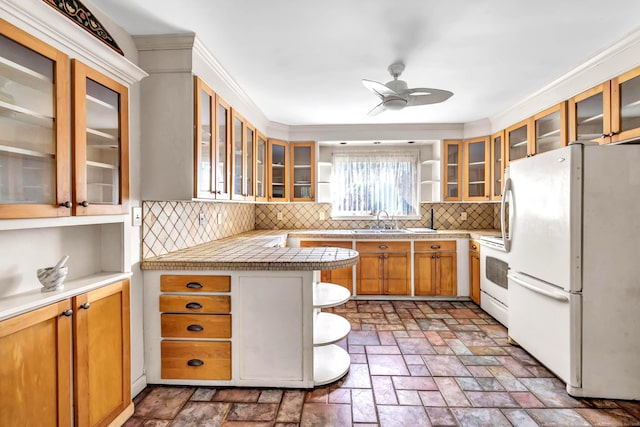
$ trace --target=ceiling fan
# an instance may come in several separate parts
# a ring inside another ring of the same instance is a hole
[[[453,95],[451,91],[429,88],[408,88],[407,83],[398,79],[405,68],[404,64],[399,61],[388,66],[388,71],[394,79],[385,84],[365,79],[362,80],[363,85],[372,92],[380,97],[382,102],[367,113],[372,117],[386,110],[400,110],[406,107],[439,103],[445,101]]]

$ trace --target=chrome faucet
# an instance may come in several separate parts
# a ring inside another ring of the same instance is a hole
[[[389,220],[389,216],[388,212],[384,210],[381,210],[377,212],[376,219],[376,229],[380,229],[380,215],[383,211],[384,212],[387,218],[387,220]]]

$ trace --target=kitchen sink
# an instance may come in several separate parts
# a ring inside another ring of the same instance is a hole
[[[404,229],[353,229],[352,232],[356,234],[405,234],[410,232]]]

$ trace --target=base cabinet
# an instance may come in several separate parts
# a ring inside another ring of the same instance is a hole
[[[348,289],[350,293],[353,293],[353,267],[348,267],[331,270],[321,270],[321,282],[332,283],[340,285]],[[352,249],[352,241],[300,241],[300,247],[335,247],[339,248]]]
[[[480,306],[480,246],[479,242],[473,240],[469,242],[469,267],[470,289],[470,299]]]
[[[357,268],[357,286],[356,291],[358,295],[410,295],[410,271],[411,267],[410,258],[410,242],[356,242],[356,249],[360,254],[360,259]]]
[[[414,247],[414,283],[416,296],[457,296],[457,265],[456,242],[452,240],[450,241],[429,241],[415,242]]]
[[[121,281],[33,311],[11,318],[0,323],[0,355],[3,361],[0,368],[2,383],[0,390],[0,426],[106,426],[128,410],[132,410],[130,387],[129,281]]]

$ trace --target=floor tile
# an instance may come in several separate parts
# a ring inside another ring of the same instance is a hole
[[[346,388],[371,388],[371,384],[369,368],[368,364],[354,364],[352,363],[342,386]],[[380,357],[395,357],[393,356],[377,356]],[[402,357],[400,356],[394,356],[397,357]]]
[[[417,390],[396,390],[399,405],[418,406],[423,406]]]
[[[536,397],[548,407],[562,407],[566,408],[579,407],[585,406],[580,401],[568,395],[566,391],[565,386],[560,380],[547,378],[523,378],[519,380],[532,392],[536,395]]]
[[[514,426],[521,427],[537,427],[538,425],[524,409],[503,409],[502,412]]]
[[[395,390],[438,390],[433,378],[429,377],[415,377],[397,376],[393,376],[392,379],[394,386]]]
[[[465,426],[484,427],[511,427],[512,425],[499,409],[491,408],[490,409],[476,408],[468,409],[464,408],[451,408],[451,411],[461,425]]]
[[[601,409],[583,408],[574,410],[594,426],[640,426],[640,420],[639,420],[631,415],[626,411],[622,409]]]
[[[283,395],[283,390],[262,390],[257,402],[262,403],[280,403],[282,399]]]
[[[197,388],[189,400],[194,401],[211,401],[213,397],[216,392],[216,388]]]
[[[378,404],[393,405],[397,405],[398,403],[393,384],[392,380],[390,376],[372,376],[371,378],[375,400]]]
[[[375,346],[365,346],[365,350],[367,354],[400,354],[400,349],[395,345],[377,345]]]
[[[458,357],[454,356],[440,355],[426,355],[422,357],[433,376],[443,376],[441,377],[456,376],[469,377],[471,374]]]
[[[455,419],[455,418],[449,409],[445,407],[426,407],[425,409],[430,420],[433,426],[441,426],[445,427],[450,426],[457,426],[458,424]]]
[[[514,376],[506,367],[502,366],[488,366],[487,369],[500,383],[507,391],[527,391],[527,388],[521,383],[519,379]]]
[[[399,348],[402,354],[413,355],[435,354],[435,351],[427,339],[423,337],[421,338],[397,338],[396,341]]]
[[[368,389],[354,389],[351,391],[352,405],[352,410],[353,422],[377,422],[377,418],[372,390]]]
[[[331,391],[328,396],[328,403],[338,403],[351,404],[351,390],[346,388],[338,388]]]
[[[398,427],[417,426],[426,427],[432,425],[424,408],[420,406],[391,406],[379,405],[377,406],[379,417],[380,427]]]
[[[158,387],[152,389],[142,401],[135,409],[135,416],[140,417],[156,419],[173,419],[194,392],[194,388],[189,387],[185,388],[181,387]]]
[[[300,422],[300,415],[303,407],[305,392],[303,391],[285,391],[276,418],[276,422],[293,422],[295,423]]]
[[[481,407],[485,408],[489,407],[500,408],[510,408],[519,407],[519,404],[513,399],[509,393],[505,392],[487,392],[469,391],[465,393],[467,397],[470,400],[474,407]]]
[[[405,364],[402,356],[398,355],[368,355],[369,368],[371,375],[409,375],[409,372]]]
[[[380,345],[380,342],[377,333],[372,331],[352,331],[348,337],[348,341],[350,345]]]
[[[336,426],[350,426],[352,423],[351,406],[342,404],[329,404],[309,403],[304,405],[301,416],[300,427]]]
[[[528,409],[527,411],[535,421],[541,426],[591,426],[579,413],[572,409]]]
[[[466,397],[464,393],[457,384],[453,378],[447,377],[438,377],[434,379],[438,387],[448,406],[453,407],[468,407],[472,406]]]
[[[230,403],[191,402],[188,402],[176,417],[172,424],[172,427],[192,426],[213,427],[220,426],[231,405]]]
[[[278,404],[268,403],[233,403],[228,415],[226,419],[232,421],[269,421],[275,419],[278,409]]]
[[[419,391],[418,394],[421,399],[423,406],[428,407],[443,407],[447,406],[447,405],[442,395],[439,391]]]
[[[545,406],[541,401],[537,399],[535,395],[529,392],[511,392],[511,395],[518,403],[522,408],[539,408]]]
[[[260,396],[261,391],[253,389],[234,388],[232,389],[219,389],[213,397],[212,401],[225,402],[257,402]]]

